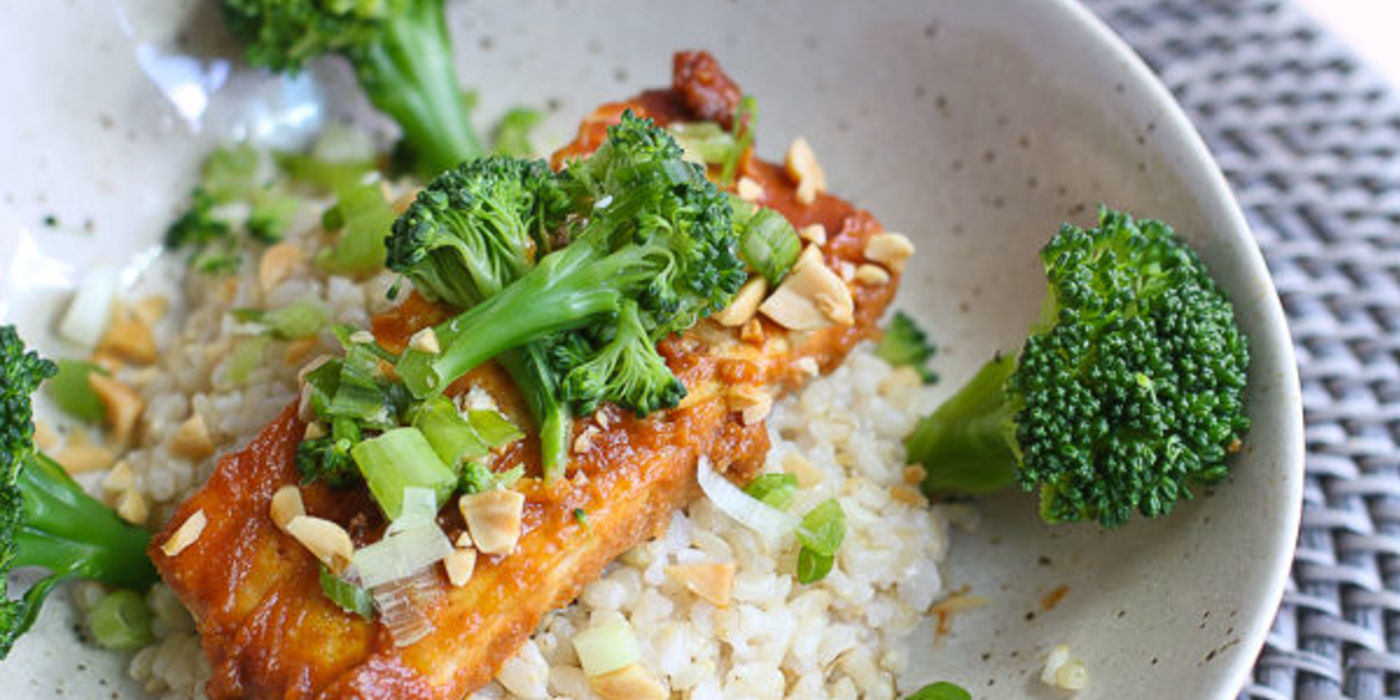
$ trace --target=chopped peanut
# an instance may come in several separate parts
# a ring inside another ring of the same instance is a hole
[[[746,176],[739,178],[736,184],[736,193],[740,199],[749,202],[755,202],[763,198],[765,193],[764,188],[756,181]]]
[[[145,497],[137,489],[129,488],[118,497],[115,507],[116,512],[124,521],[136,525],[144,525],[149,517],[150,510]]]
[[[441,353],[441,348],[438,337],[432,327],[427,327],[418,331],[411,336],[408,344],[409,348],[420,352],[432,355],[436,355]]]
[[[914,252],[914,245],[907,237],[900,233],[888,232],[883,232],[870,237],[864,248],[864,256],[869,260],[880,263],[897,272],[902,270],[905,262]]]
[[[735,295],[727,307],[712,316],[720,324],[730,327],[737,327],[742,326],[751,320],[755,315],[767,292],[767,284],[765,278],[760,275],[756,275],[747,281]]]
[[[155,361],[158,357],[154,336],[149,326],[140,317],[121,313],[111,324],[99,342],[96,352],[116,357],[136,365],[146,365]]]
[[[132,307],[132,312],[149,326],[153,326],[163,318],[168,311],[170,303],[166,296],[154,295],[135,303]]]
[[[477,551],[472,548],[458,548],[444,558],[443,564],[450,582],[455,587],[464,586],[471,579],[477,559]]]
[[[132,489],[135,483],[135,475],[129,464],[125,461],[120,461],[113,465],[104,478],[101,486],[103,494],[109,498],[116,496]]]
[[[296,340],[289,342],[284,351],[283,356],[284,365],[293,366],[301,364],[319,344],[319,340],[314,336]]]
[[[928,474],[926,470],[922,465],[912,464],[904,467],[902,471],[903,481],[908,484],[916,485],[922,482]]]
[[[305,253],[297,244],[290,242],[282,242],[271,246],[264,252],[259,264],[258,277],[260,286],[264,293],[270,292],[292,275],[296,268],[305,258]]]
[[[70,474],[76,474],[104,469],[111,465],[116,458],[112,451],[104,447],[96,445],[82,443],[67,445],[51,456],[56,461]]]
[[[853,278],[860,283],[872,286],[877,286],[887,284],[891,278],[888,272],[883,268],[878,265],[866,263],[859,266],[856,270]]]
[[[820,483],[823,478],[823,472],[803,455],[793,452],[784,456],[781,466],[785,472],[792,474],[796,477],[800,488],[810,488]]]
[[[49,423],[41,419],[34,419],[33,441],[36,447],[46,451],[52,448],[58,442],[58,436]]]
[[[328,434],[326,425],[320,421],[312,421],[306,424],[303,435],[303,440],[316,440]]]
[[[464,530],[458,536],[454,542],[454,546],[458,548],[474,548],[474,543],[469,532]]]
[[[215,450],[207,425],[199,413],[195,413],[178,427],[171,439],[169,449],[172,454],[196,461],[201,460],[213,454]]]
[[[726,402],[729,410],[741,412],[741,419],[744,425],[752,426],[762,421],[772,409],[772,396],[766,391],[760,387],[752,385],[737,385],[731,387],[726,395]]]
[[[199,538],[207,524],[207,517],[201,508],[190,516],[180,525],[166,542],[161,545],[161,549],[166,556],[172,557],[176,556],[185,550]]]
[[[577,454],[582,454],[588,452],[592,446],[593,440],[601,431],[594,425],[588,425],[581,431],[575,439],[572,446],[572,451]]]
[[[816,223],[801,227],[798,231],[799,238],[819,246],[825,245],[828,239],[826,229],[824,224]]]
[[[354,553],[354,547],[349,535],[341,526],[329,520],[305,515],[291,517],[284,528],[286,532],[300,543],[319,560],[335,573],[339,574],[349,566]]]
[[[799,136],[792,141],[786,154],[784,164],[786,172],[798,183],[797,198],[801,204],[810,205],[815,201],[817,194],[827,191],[826,177],[811,147],[805,139]]]
[[[927,500],[919,491],[904,484],[897,484],[890,487],[890,495],[893,500],[914,506],[923,507],[927,505]]]
[[[271,500],[270,509],[270,516],[276,526],[285,532],[290,522],[295,518],[306,514],[299,487],[295,485],[289,484],[280,487]]]
[[[667,689],[639,664],[635,663],[599,676],[589,678],[590,685],[595,692],[607,700],[666,700],[669,696]]]
[[[756,318],[752,318],[742,326],[739,333],[740,339],[746,342],[758,344],[763,342],[765,338],[762,322]]]
[[[854,302],[846,285],[822,260],[819,248],[809,245],[782,283],[759,307],[759,311],[781,325],[792,330],[815,330],[835,324],[850,325],[854,322]]]
[[[523,508],[526,499],[522,493],[510,490],[495,489],[463,496],[459,500],[459,508],[479,552],[487,554],[507,554],[515,548],[520,536]]]
[[[140,416],[144,408],[144,401],[134,389],[115,379],[93,371],[87,375],[88,382],[105,407],[107,421],[117,443],[125,446],[132,437]]]
[[[729,607],[736,566],[733,561],[724,563],[698,563],[673,565],[665,568],[665,574],[686,586],[692,593],[717,607],[724,608]]]

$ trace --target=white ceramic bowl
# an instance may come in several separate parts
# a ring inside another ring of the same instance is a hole
[[[544,137],[562,143],[591,106],[669,82],[670,52],[682,48],[709,48],[760,105],[759,152],[778,158],[790,137],[805,134],[825,164],[833,188],[915,238],[920,251],[898,299],[944,346],[937,363],[949,391],[992,351],[1015,351],[1044,289],[1034,252],[1064,219],[1088,223],[1099,201],[1171,222],[1192,241],[1233,298],[1253,347],[1250,404],[1254,427],[1229,483],[1164,519],[1105,533],[1091,526],[1045,527],[1028,496],[988,499],[981,529],[955,538],[946,579],[992,602],[951,619],[949,634],[924,629],[912,637],[906,691],[931,678],[958,681],[980,697],[1057,697],[1036,679],[1047,649],[1066,642],[1089,668],[1093,683],[1079,698],[1228,698],[1240,689],[1272,619],[1290,562],[1300,509],[1302,448],[1299,389],[1284,318],[1266,269],[1222,176],[1184,115],[1141,62],[1093,16],[1069,0],[921,1],[866,3],[606,3],[541,0],[452,7],[462,79],[481,91],[481,115],[490,118],[511,104],[551,105]],[[154,245],[210,143],[240,134],[298,136],[331,115],[372,120],[341,66],[326,65],[291,86],[231,68],[210,4],[143,0],[82,0],[69,3],[6,3],[0,9],[0,38],[12,58],[0,65],[0,89],[11,98],[0,135],[6,166],[0,173],[0,231],[9,260],[0,266],[0,314],[39,336],[74,275],[94,263],[128,260]],[[28,694],[140,693],[122,681],[119,658],[84,648],[72,637],[67,605],[49,605],[38,629],[4,664],[5,687]],[[1041,598],[1063,585],[1068,592],[1052,611],[1041,610]],[[39,223],[49,213],[60,220],[56,231]]]

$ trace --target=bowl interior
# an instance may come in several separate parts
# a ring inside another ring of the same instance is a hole
[[[456,4],[451,13],[464,81],[481,90],[480,113],[489,117],[514,104],[548,105],[544,140],[560,144],[593,105],[668,82],[671,51],[706,47],[760,103],[759,151],[778,159],[792,136],[805,135],[820,156],[834,191],[875,212],[889,228],[909,233],[920,249],[898,301],[942,346],[936,364],[948,392],[994,351],[1015,351],[1044,291],[1034,252],[1062,221],[1091,222],[1098,202],[1169,221],[1192,241],[1231,295],[1253,346],[1251,409],[1255,427],[1228,483],[1179,508],[1172,517],[1107,533],[1090,526],[1047,527],[1039,523],[1031,497],[1012,495],[985,500],[982,527],[955,536],[945,579],[990,603],[914,634],[904,691],[932,679],[954,680],[983,696],[1057,697],[1037,681],[1045,653],[1055,644],[1068,643],[1094,678],[1082,698],[1229,697],[1238,690],[1273,616],[1291,554],[1301,494],[1301,417],[1296,375],[1281,311],[1260,257],[1216,168],[1168,95],[1130,54],[1079,6],[1061,1],[835,3],[819,10],[798,0],[777,3],[599,4],[541,0],[497,5]],[[30,95],[27,110],[11,114],[2,141],[12,164],[0,177],[0,235],[12,262],[0,268],[0,315],[41,333],[76,272],[96,262],[128,259],[155,244],[210,142],[246,133],[294,140],[328,118],[380,121],[368,113],[342,66],[326,65],[291,85],[233,71],[206,4],[84,0],[58,9],[16,4],[0,10],[0,34],[24,60],[0,66],[6,88]],[[38,637],[19,646],[7,667],[37,692],[60,685],[70,693],[119,687],[116,657],[88,652],[74,640],[65,606],[47,607]],[[1046,597],[1061,589],[1064,598],[1049,610]],[[57,229],[40,224],[48,213],[59,217]],[[208,40],[172,41],[180,33]]]

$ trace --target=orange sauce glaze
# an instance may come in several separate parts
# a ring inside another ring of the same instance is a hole
[[[763,320],[763,337],[739,343],[736,331],[707,322],[659,344],[659,350],[691,393],[680,407],[641,418],[612,406],[601,408],[609,426],[596,434],[588,451],[573,455],[566,477],[551,485],[539,480],[538,451],[531,438],[517,442],[495,457],[496,470],[525,465],[528,476],[516,486],[527,496],[520,545],[510,556],[481,556],[470,583],[455,589],[442,580],[444,595],[429,614],[436,629],[410,647],[397,648],[386,629],[339,610],[320,592],[316,561],[304,548],[277,530],[267,513],[273,492],[298,480],[293,457],[305,426],[290,406],[242,451],[224,457],[210,482],[181,506],[153,543],[150,554],[170,586],[194,613],[215,673],[206,690],[211,697],[356,698],[459,698],[489,681],[549,610],[568,603],[617,555],[663,530],[672,512],[700,495],[694,477],[696,460],[704,455],[736,481],[747,481],[761,466],[769,445],[764,424],[745,425],[725,403],[725,387],[740,383],[798,388],[811,376],[797,360],[811,357],[823,372],[834,368],[857,341],[877,334],[876,323],[897,288],[897,271],[888,285],[851,284],[856,306],[854,325],[796,334]],[[740,93],[706,53],[677,54],[674,87],[602,107],[583,121],[575,141],[555,155],[554,163],[592,151],[628,107],[663,124],[678,120],[727,119]],[[780,211],[799,227],[820,222],[829,231],[824,260],[835,269],[860,264],[865,241],[882,228],[871,215],[825,193],[808,207],[796,202],[794,184],[781,168],[748,155],[740,171],[763,186],[761,204]],[[344,524],[358,546],[378,539],[385,523],[363,489],[338,491],[316,484],[302,487],[308,514]],[[384,346],[400,351],[414,331],[446,319],[450,312],[414,294],[395,309],[373,320],[373,332]],[[486,390],[515,422],[531,426],[528,412],[505,373],[490,363],[459,379],[447,392],[455,395],[474,385]],[[210,521],[200,539],[174,558],[158,548],[187,517],[202,508]],[[451,503],[438,518],[451,539],[466,526]],[[575,431],[598,430],[598,416],[576,422]],[[589,514],[586,527],[573,516],[577,508]]]

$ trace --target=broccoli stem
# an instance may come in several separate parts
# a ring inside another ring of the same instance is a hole
[[[90,496],[56,463],[45,455],[37,454],[19,472],[16,482],[20,493],[23,513],[15,538],[18,548],[13,566],[40,566],[53,572],[55,581],[72,574],[119,587],[143,589],[156,581],[158,576],[145,551],[152,534],[122,520],[110,509]]]
[[[456,77],[450,40],[446,25],[442,0],[411,0],[404,12],[387,21],[380,37],[356,53],[351,62],[370,102],[397,122],[422,174],[431,176],[465,161],[482,155],[483,151],[472,128],[468,109]]]
[[[921,485],[928,494],[980,494],[999,490],[1014,483],[1017,460],[1014,445],[1013,411],[1005,389],[1007,380],[1018,364],[1015,355],[996,356],[982,367],[959,391],[919,422],[905,442],[910,462],[922,464],[927,472]]]
[[[410,349],[404,353],[396,369],[415,398],[439,394],[456,378],[506,351],[557,332],[581,328],[598,315],[616,313],[620,307],[623,291],[658,273],[658,263],[647,258],[657,251],[648,245],[630,245],[603,257],[590,242],[581,240],[545,257],[535,268],[491,298],[434,328],[443,351],[435,356]]]
[[[567,404],[559,400],[557,388],[542,348],[537,343],[531,343],[497,358],[511,376],[526,401],[537,424],[541,453],[542,474],[546,482],[552,482],[562,475],[568,460],[572,427],[572,413]]]

